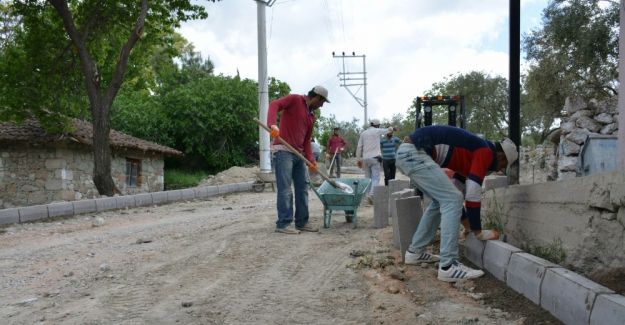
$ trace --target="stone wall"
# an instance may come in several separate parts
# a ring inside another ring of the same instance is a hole
[[[565,266],[586,272],[600,267],[614,268],[625,267],[625,171],[620,171],[575,178],[566,180],[529,185],[517,185],[485,191],[482,203],[482,218],[495,219],[502,224],[506,240],[513,245],[522,248],[532,246],[548,247],[558,241],[566,255]]]
[[[559,146],[558,173],[558,180],[568,179],[579,176],[578,163],[578,157],[588,135],[617,135],[618,131],[618,118],[617,99],[616,97],[603,101],[592,100],[586,101],[579,97],[571,97],[566,99],[563,111],[563,117],[560,125],[561,131]]]
[[[24,144],[11,146],[0,149],[0,208],[7,208],[34,205],[60,201],[71,201],[86,198],[95,198],[99,196],[92,179],[93,169],[92,151],[83,146],[70,144],[40,145],[32,145]],[[112,175],[115,182],[122,194],[130,194],[159,191],[163,190],[164,179],[163,174],[163,161],[161,156],[148,156],[135,152],[114,152],[112,162]],[[125,185],[126,157],[133,158],[141,160],[141,187],[130,188]]]

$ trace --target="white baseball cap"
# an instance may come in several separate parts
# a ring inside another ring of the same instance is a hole
[[[380,121],[377,119],[371,119],[370,122],[371,125],[380,125]]]
[[[508,138],[504,138],[500,143],[506,157],[508,163],[508,167],[510,167],[518,158],[518,154],[517,147],[513,141]]]
[[[316,94],[319,95],[327,102],[330,103],[329,99],[328,98],[328,91],[325,87],[318,85],[311,90]]]

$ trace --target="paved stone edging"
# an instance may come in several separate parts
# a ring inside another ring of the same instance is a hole
[[[54,217],[70,217],[76,215],[87,213],[94,213],[118,209],[165,204],[181,201],[185,201],[197,199],[203,199],[214,196],[224,194],[248,191],[252,190],[253,181],[249,182],[211,186],[198,187],[178,190],[164,191],[131,195],[72,201],[51,203],[50,204],[4,209],[0,210],[0,225],[6,224],[19,223],[41,220]]]
[[[548,261],[524,252],[516,247],[500,241],[479,241],[471,234],[465,241],[465,256],[474,264],[486,270],[513,289],[544,309],[566,324],[625,324],[625,297],[580,275]]]

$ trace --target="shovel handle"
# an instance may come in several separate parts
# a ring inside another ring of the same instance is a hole
[[[305,162],[308,166],[312,166],[314,164],[306,158],[296,149],[283,139],[283,138],[279,136],[275,139],[277,139],[291,152],[297,156]],[[333,180],[329,178],[329,177],[319,170],[318,169],[318,174],[325,180],[329,182],[333,187],[340,189],[339,185]],[[255,122],[264,129],[269,132],[271,132],[270,128],[260,120],[254,117]]]

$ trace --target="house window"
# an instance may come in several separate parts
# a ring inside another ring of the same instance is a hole
[[[141,186],[141,161],[137,159],[133,159],[127,158],[126,161],[126,185],[129,187],[136,187]]]

